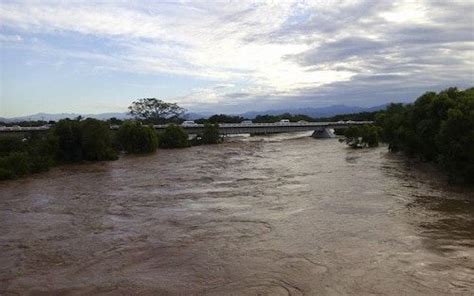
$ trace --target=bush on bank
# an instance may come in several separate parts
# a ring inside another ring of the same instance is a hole
[[[201,136],[201,142],[204,144],[217,144],[221,142],[222,142],[222,138],[219,133],[218,127],[218,123],[214,124],[205,123],[204,126],[204,130],[202,135]]]
[[[463,183],[474,183],[474,87],[461,91],[456,88],[450,88],[439,93],[428,92],[419,97],[413,104],[391,104],[386,110],[376,115],[376,123],[382,127],[383,140],[389,144],[389,149],[394,152],[401,151],[410,156],[415,156],[424,161],[431,161],[437,164],[447,172],[451,181]]]
[[[139,154],[142,153],[150,153],[156,151],[158,146],[159,142],[157,135],[154,129],[149,126],[143,125],[139,122],[132,121],[128,121],[121,125],[118,131],[116,136],[117,142],[120,148],[125,152],[134,154],[135,153]]]
[[[118,159],[117,153],[112,144],[112,140],[109,126],[106,123],[99,120],[89,118],[83,121],[73,120],[60,120],[53,129],[52,131],[58,142],[57,159],[62,162],[75,162],[85,160],[93,161],[110,160]]]
[[[376,147],[379,145],[380,136],[381,128],[376,126],[368,125],[361,126],[352,126],[346,129],[344,133],[345,138],[344,140],[349,146],[353,148]]]
[[[418,158],[422,161],[434,162],[448,174],[450,181],[457,183],[467,183],[474,184],[474,88],[470,88],[463,91],[453,87],[437,93],[433,92],[427,92],[421,96],[412,104],[390,104],[386,110],[378,112],[375,116],[375,126],[351,127],[345,131],[345,143],[354,148],[378,146],[379,139],[387,143],[390,151],[395,152],[401,151],[409,156]]]
[[[190,147],[190,142],[188,139],[188,135],[184,129],[180,126],[172,124],[167,126],[163,132],[159,136],[159,147],[164,149],[179,148],[183,148]]]
[[[101,121],[93,119],[87,119],[82,121],[65,119],[58,122],[53,129],[45,135],[32,134],[25,137],[12,136],[10,137],[0,137],[0,179],[11,179],[29,174],[48,170],[50,167],[58,163],[63,163],[76,162],[86,160],[92,161],[109,160],[117,159],[117,153],[112,144],[112,140],[109,128],[107,124]]]
[[[4,137],[0,138],[0,180],[16,178],[30,173],[34,173],[47,170],[55,163],[56,143],[54,138],[50,137],[42,137],[34,136],[23,139],[11,136],[13,137]]]

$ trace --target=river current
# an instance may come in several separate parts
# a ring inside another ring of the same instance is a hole
[[[310,295],[421,295],[474,294],[474,189],[450,186],[430,165],[416,164],[402,156],[388,153],[386,148],[353,150],[333,139],[322,140],[291,135],[234,138],[221,145],[201,146],[178,150],[160,150],[155,154],[143,156],[123,156],[117,161],[56,167],[48,172],[17,180],[0,182],[0,295]]]

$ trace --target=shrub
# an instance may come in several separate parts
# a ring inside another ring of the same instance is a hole
[[[158,146],[158,138],[156,133],[152,127],[146,126],[138,122],[128,121],[122,124],[117,133],[117,141],[120,148],[128,153],[147,153],[154,152]]]
[[[221,139],[218,128],[218,124],[212,124],[206,123],[204,126],[204,131],[201,137],[203,145],[204,144],[216,144],[222,141],[221,140]]]
[[[28,159],[28,154],[24,152],[11,152],[8,156],[4,156],[0,157],[0,179],[10,179],[18,177],[26,174],[30,172],[29,164]]]
[[[58,121],[53,130],[53,134],[57,137],[58,141],[58,148],[57,157],[60,161],[69,162],[79,161],[83,159],[82,149],[81,144],[81,138],[80,121],[66,119]]]
[[[171,125],[167,126],[164,132],[160,134],[159,138],[160,140],[160,147],[165,149],[174,148],[183,148],[191,146],[187,134],[183,128],[179,126],[171,124]]]
[[[94,161],[107,160],[113,160],[118,158],[116,151],[113,149],[112,144],[109,125],[104,122],[94,119],[88,118],[80,123],[81,137],[81,142],[82,154],[85,160],[90,160]]]
[[[0,156],[6,156],[13,152],[17,152],[24,151],[26,147],[25,143],[22,140],[22,138],[13,136],[7,136],[3,137],[0,137]]]
[[[36,136],[35,135],[28,139],[27,144],[28,159],[31,172],[35,173],[36,172],[45,171],[55,164],[55,157],[57,154],[58,148],[58,144],[57,137],[53,136],[52,134],[48,134],[46,137]]]
[[[84,160],[89,160],[96,161],[117,159],[117,154],[112,145],[110,130],[107,124],[98,120],[89,118],[83,121],[73,120],[60,120],[55,126],[53,130],[53,134],[57,139],[57,160],[65,162],[72,162]]]
[[[366,125],[362,126],[352,126],[347,129],[344,134],[345,138],[344,142],[353,148],[373,147],[377,147],[379,144],[380,132],[380,128],[375,126]]]

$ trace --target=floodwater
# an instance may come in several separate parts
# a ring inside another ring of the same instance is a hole
[[[181,150],[162,150],[148,156],[124,156],[119,161],[58,167],[49,172],[18,180],[0,183],[0,295],[326,295],[418,295],[472,294],[474,290],[474,193],[472,189],[451,187],[427,165],[417,169],[402,157],[388,153],[386,148],[351,150],[334,139],[318,140],[307,137],[295,138],[279,135],[271,137],[237,138],[220,145],[195,147]]]

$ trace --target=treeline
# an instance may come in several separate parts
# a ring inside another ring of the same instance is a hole
[[[375,116],[375,126],[349,127],[345,132],[345,142],[352,147],[356,148],[377,146],[379,141],[387,143],[390,151],[395,152],[401,151],[409,156],[418,158],[423,161],[434,162],[447,173],[451,181],[459,183],[474,183],[474,88],[470,88],[463,91],[456,88],[450,88],[439,93],[428,92],[419,97],[413,104],[390,104],[386,110],[377,112]]]
[[[216,125],[206,124],[203,133],[192,140],[188,140],[188,135],[182,127],[171,124],[161,133],[157,133],[154,128],[137,121],[125,121],[117,131],[112,131],[108,122],[88,118],[84,120],[77,119],[73,120],[67,119],[58,121],[46,134],[31,134],[25,137],[15,136],[0,136],[0,180],[11,179],[47,170],[53,166],[61,164],[89,161],[117,160],[119,152],[133,154],[154,152],[158,148],[168,149],[173,148],[184,148],[194,145],[219,143],[221,139]]]
[[[220,123],[239,123],[243,121],[248,119],[245,118],[240,116],[235,116],[223,114],[216,114],[214,115],[213,115],[208,118],[202,118],[195,120],[196,123],[201,124],[209,123],[213,124]]]
[[[390,151],[402,151],[411,156],[415,156],[425,161],[433,161],[445,170],[453,181],[459,182],[474,183],[474,88],[470,88],[463,91],[453,87],[438,93],[428,92],[419,97],[413,104],[392,104],[384,111],[377,114],[376,124],[382,128],[381,133],[382,140],[388,143]]]
[[[257,115],[253,121],[253,122],[258,123],[272,123],[277,122],[283,119],[287,119],[291,122],[306,121],[310,122],[315,120],[309,116],[305,115],[299,114],[294,115],[289,113],[282,113],[284,114],[276,115]]]
[[[329,122],[346,121],[350,120],[355,121],[374,121],[376,116],[377,112],[359,112],[361,113],[345,114],[327,117],[313,117],[302,114],[295,114],[285,113],[277,115],[257,115],[252,121],[255,123],[273,123],[278,122],[283,119],[287,119],[291,122],[305,121],[310,122]],[[206,118],[201,118],[194,121],[197,123],[203,124],[206,123],[239,123],[245,120],[251,120],[241,116],[237,116],[222,114],[216,114]]]

